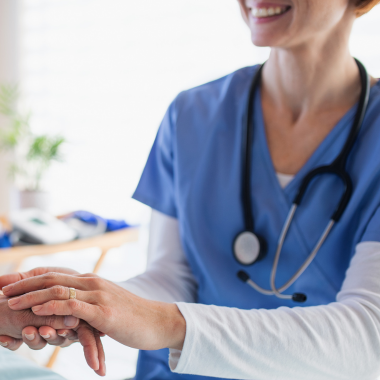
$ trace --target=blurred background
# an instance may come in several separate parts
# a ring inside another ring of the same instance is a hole
[[[149,216],[149,209],[131,199],[159,125],[167,107],[178,92],[225,75],[239,68],[264,61],[269,56],[269,49],[252,47],[249,31],[241,20],[237,0],[0,0],[0,85],[18,85],[19,93],[18,106],[21,113],[30,115],[29,123],[31,131],[37,135],[63,136],[66,142],[61,146],[63,162],[54,162],[42,178],[41,188],[49,194],[48,213],[58,215],[77,210],[87,210],[105,217],[125,220],[141,227],[139,241],[111,250],[99,274],[117,282],[143,272],[145,266]],[[350,45],[352,54],[363,61],[373,76],[380,77],[380,6],[356,22]],[[50,265],[68,266],[83,272],[90,272],[100,253],[98,249],[90,248],[80,253],[61,253],[50,256],[29,258],[22,263],[22,269]],[[137,355],[136,351],[105,339],[108,372],[107,379],[121,379],[133,376]],[[74,345],[60,353],[53,369],[69,379],[90,379],[98,377],[86,367],[80,345]],[[0,152],[0,215],[5,215],[20,207],[20,186],[9,178],[9,152]],[[51,352],[51,347],[35,353],[24,348],[20,353],[43,365]]]

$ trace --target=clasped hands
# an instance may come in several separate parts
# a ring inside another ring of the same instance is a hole
[[[107,335],[119,342],[130,347],[145,350],[154,350],[164,348],[182,349],[186,331],[186,323],[176,304],[152,301],[136,296],[118,285],[92,274],[82,274],[63,268],[38,268],[29,272],[0,276],[0,283],[4,296],[0,296],[0,321],[6,314],[8,329],[0,328],[0,344],[14,350],[18,348],[24,340],[31,348],[40,349],[47,343],[64,346],[70,345],[72,341],[78,340],[83,345],[86,362],[98,375],[105,376],[105,357],[100,336]],[[76,299],[69,299],[69,288],[76,288]],[[16,317],[22,321],[16,323]],[[4,304],[9,312],[5,312]]]

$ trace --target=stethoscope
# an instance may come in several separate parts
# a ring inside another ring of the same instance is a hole
[[[245,271],[239,271],[236,276],[264,295],[273,295],[279,298],[292,300],[296,302],[306,302],[307,296],[301,292],[290,295],[281,294],[295,282],[308,267],[316,256],[318,252],[330,233],[335,223],[339,221],[348,204],[351,197],[353,188],[352,181],[346,169],[347,160],[361,127],[367,109],[370,89],[370,81],[368,73],[362,63],[356,60],[360,75],[362,88],[357,111],[350,133],[342,150],[331,164],[318,167],[306,174],[297,193],[280,234],[270,277],[270,290],[265,289],[255,283]],[[297,209],[300,205],[310,183],[314,178],[326,174],[333,174],[340,178],[345,188],[339,204],[313,250],[297,271],[285,284],[278,288],[275,283],[278,265],[283,245],[295,215]],[[262,70],[264,66],[263,64],[257,71],[251,84],[246,113],[245,138],[243,146],[242,200],[244,213],[245,231],[239,234],[236,238],[233,245],[233,252],[236,259],[241,265],[247,266],[255,264],[264,258],[267,252],[267,245],[263,236],[255,234],[251,200],[251,155],[253,136],[253,113],[255,92],[260,83]]]

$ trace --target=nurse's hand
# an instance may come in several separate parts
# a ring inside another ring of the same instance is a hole
[[[80,275],[71,275],[53,272],[25,279],[3,288],[3,292],[8,296],[15,297],[8,305],[14,310],[21,310],[31,308],[35,315],[41,316],[58,315],[74,316],[88,322],[91,326],[127,346],[145,350],[155,350],[163,348],[169,348],[182,349],[186,331],[186,323],[177,306],[173,304],[151,301],[139,297],[111,282],[92,274]],[[76,299],[68,299],[69,287],[76,289]]]

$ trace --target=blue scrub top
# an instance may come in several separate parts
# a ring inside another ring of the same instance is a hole
[[[268,255],[264,260],[250,267],[242,267],[233,257],[232,245],[237,234],[244,230],[243,208],[241,199],[243,130],[250,85],[258,66],[241,69],[225,77],[179,94],[169,108],[160,127],[139,184],[133,197],[156,210],[178,219],[182,244],[191,269],[198,283],[197,302],[243,309],[290,307],[298,306],[294,302],[258,293],[239,280],[235,274],[243,268],[261,287],[270,288],[269,280],[278,239],[292,202],[306,173],[318,166],[331,163],[342,149],[351,128],[357,105],[347,112],[313,154],[305,165],[286,188],[281,189],[269,152],[265,132],[259,88],[256,94],[254,106],[251,188],[255,231],[267,239]],[[371,88],[369,105],[362,129],[348,160],[347,169],[353,181],[354,189],[351,200],[340,221],[335,226],[313,262],[302,276],[288,289],[287,294],[298,292],[306,293],[308,298],[303,307],[328,304],[335,301],[356,246],[360,241],[380,241],[380,83]],[[312,250],[337,206],[343,189],[342,183],[334,176],[326,175],[314,180],[299,209],[284,245],[279,265],[276,284],[279,288],[295,273]],[[140,351],[136,380],[161,379],[206,379],[206,377],[174,374],[168,369],[168,350]]]

